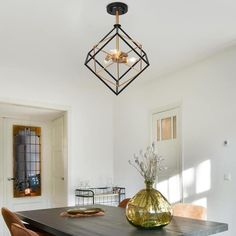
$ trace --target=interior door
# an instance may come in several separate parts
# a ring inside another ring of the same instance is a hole
[[[50,165],[51,161],[50,144],[50,136],[48,124],[45,122],[37,122],[18,120],[5,118],[3,123],[4,147],[4,187],[4,197],[5,195],[4,205],[10,209],[14,211],[35,209],[46,208],[50,206],[50,190],[51,178]],[[41,175],[41,182],[42,192],[41,196],[32,196],[18,197],[14,197],[13,188],[14,181],[13,176],[13,125],[34,126],[41,127],[42,132],[41,135],[42,139],[41,148],[41,168],[42,166]]]
[[[164,165],[168,168],[165,170],[160,172],[158,176],[158,182],[157,187],[167,198],[171,203],[178,202],[182,200],[182,175],[181,177],[182,169],[181,152],[180,139],[180,108],[175,108],[158,112],[152,114],[152,139],[157,141],[157,146],[158,152],[164,159]]]
[[[66,139],[67,141],[67,135],[65,123],[65,117],[63,116],[59,118],[58,118],[53,121],[52,122],[52,179],[53,177],[52,185],[53,183],[52,190],[52,199],[53,199],[52,203],[53,207],[67,206],[67,144]]]

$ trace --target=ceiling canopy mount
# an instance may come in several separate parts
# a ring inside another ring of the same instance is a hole
[[[112,15],[116,15],[117,13],[118,10],[118,14],[121,15],[126,14],[128,11],[128,5],[124,3],[120,2],[114,2],[107,5],[107,12]]]

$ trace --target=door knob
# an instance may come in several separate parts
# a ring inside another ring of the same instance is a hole
[[[13,177],[8,177],[7,180],[10,181],[15,181],[17,179]]]

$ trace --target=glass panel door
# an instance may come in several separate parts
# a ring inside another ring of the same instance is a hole
[[[13,125],[13,150],[14,162],[13,171],[14,175],[13,180],[14,178],[14,187],[13,191],[14,193],[14,197],[37,196],[41,196],[41,128],[39,127],[21,126],[17,125]]]

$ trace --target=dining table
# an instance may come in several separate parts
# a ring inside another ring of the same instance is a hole
[[[174,216],[169,224],[163,227],[152,229],[144,229],[135,227],[128,222],[125,215],[125,209],[119,207],[100,205],[93,205],[85,207],[93,207],[102,208],[104,211],[104,215],[94,216],[70,217],[61,215],[69,210],[73,210],[78,208],[78,206],[54,208],[43,209],[23,211],[16,212],[17,215],[24,221],[37,228],[57,236],[172,236],[176,235],[197,236],[202,236],[216,234],[228,230],[228,224],[204,220],[200,220],[188,218]]]

